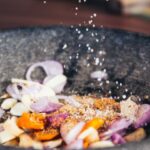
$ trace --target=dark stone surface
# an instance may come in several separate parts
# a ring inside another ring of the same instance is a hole
[[[118,97],[118,99],[122,99],[122,95],[124,94],[128,96],[132,94],[140,96],[142,98],[146,96],[150,96],[150,37],[140,35],[117,30],[101,29],[91,29],[87,32],[85,28],[79,28],[79,29],[83,35],[83,39],[74,29],[63,27],[51,27],[47,28],[43,28],[21,29],[5,31],[0,31],[0,65],[1,63],[0,72],[1,77],[0,82],[0,87],[1,91],[6,87],[7,83],[12,77],[19,78],[23,78],[27,67],[35,62],[52,59],[60,61],[65,67],[65,73],[68,78],[68,84],[65,89],[64,93],[77,93],[84,94],[91,93],[95,95],[110,95]],[[90,78],[90,72],[98,70],[102,70],[105,69],[107,70],[109,83],[106,81],[100,82],[104,84],[101,87],[99,82]],[[138,144],[132,144],[126,147],[129,149],[148,150],[149,142],[143,146],[134,146]],[[101,62],[103,62],[102,66],[98,65],[95,65],[95,57],[100,59]],[[90,52],[85,44],[88,44],[92,47],[94,52]],[[63,49],[64,44],[67,44],[67,48]],[[118,81],[121,86],[116,85],[116,81]],[[102,55],[100,55],[99,51],[104,51]],[[99,42],[96,42],[96,39],[99,39]],[[94,33],[95,37],[90,34]],[[68,59],[71,55],[72,59]],[[88,63],[90,66],[86,67]],[[121,150],[125,150],[125,147]],[[109,93],[111,90],[112,94]],[[78,59],[76,58],[78,55]]]

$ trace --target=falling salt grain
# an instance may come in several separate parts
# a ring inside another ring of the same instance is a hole
[[[104,84],[101,82],[100,85],[101,86]]]
[[[78,32],[78,28],[76,28],[75,31]]]
[[[78,10],[78,7],[75,7],[75,10]]]
[[[44,4],[48,3],[46,2],[48,1],[43,1]]]
[[[102,66],[102,62],[101,61],[99,65]]]
[[[78,30],[78,34],[81,34],[81,32],[82,31]]]
[[[114,83],[118,84],[120,82],[117,81]]]
[[[89,47],[91,45],[87,44],[86,43],[86,47]]]
[[[111,94],[113,92],[109,90],[108,93]]]
[[[95,64],[98,65],[99,63],[99,58],[96,58],[95,60]]]
[[[106,73],[106,69],[104,69],[103,72]]]
[[[88,23],[91,24],[92,24],[93,20],[89,20]]]
[[[78,38],[80,41],[83,37],[83,34],[80,34]]]
[[[99,39],[96,39],[97,44],[99,41]]]
[[[120,87],[122,87],[122,85],[124,84],[120,83]]]
[[[122,98],[125,99],[128,97],[126,95],[122,95]]]
[[[91,53],[95,52],[94,51],[94,49],[91,49]]]
[[[111,82],[108,80],[106,80],[106,84],[109,84]]]
[[[69,56],[70,61],[72,58],[72,56]]]
[[[97,80],[97,81],[101,82],[102,81],[99,77]]]
[[[87,66],[88,67],[91,65],[88,63]]]
[[[76,56],[76,59],[80,58],[78,57],[80,56]]]
[[[67,48],[67,44],[64,44],[62,49],[66,49]]]
[[[86,31],[89,31],[88,27],[87,29],[86,27]]]
[[[92,15],[95,17],[98,15],[95,13]]]
[[[94,33],[91,33],[91,36],[94,37]]]
[[[103,71],[97,70],[99,71],[96,71],[92,72],[90,76],[92,77],[90,78],[93,78],[98,79],[98,78],[102,80],[102,79],[106,79],[107,77],[107,73]]]

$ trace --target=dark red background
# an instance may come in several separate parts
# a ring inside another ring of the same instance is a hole
[[[56,25],[62,24],[65,25],[71,25],[73,24],[78,25],[79,23],[83,23],[83,21],[88,21],[90,15],[96,12],[97,16],[94,20],[95,23],[98,27],[102,25],[105,27],[117,28],[121,29],[125,29],[129,31],[133,31],[143,33],[150,34],[150,21],[147,20],[142,18],[133,17],[118,15],[114,15],[106,12],[102,10],[103,6],[100,4],[96,7],[92,5],[82,4],[78,4],[77,1],[79,0],[47,0],[46,4],[43,3],[43,0],[0,0],[0,28],[2,29],[11,28],[32,26],[43,25],[41,26]],[[78,16],[75,16],[75,7],[77,6],[79,7]]]

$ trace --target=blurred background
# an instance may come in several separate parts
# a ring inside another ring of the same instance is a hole
[[[81,26],[104,27],[110,28],[121,29],[145,34],[150,35],[150,0],[0,0],[0,29],[4,29],[22,27],[46,26],[55,25],[61,25],[74,26],[72,25]]]

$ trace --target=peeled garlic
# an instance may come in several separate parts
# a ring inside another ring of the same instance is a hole
[[[63,140],[61,139],[56,139],[58,140],[54,140],[46,142],[43,143],[44,147],[47,147],[51,149],[51,148],[55,148],[61,145]]]
[[[3,145],[8,146],[18,146],[18,140],[16,139],[12,139],[14,140],[11,140],[3,144]]]
[[[90,145],[90,148],[102,148],[109,147],[113,147],[114,145],[112,142],[107,140],[108,141],[101,141],[95,142]]]
[[[31,106],[32,103],[33,105],[33,102],[30,96],[28,95],[24,95],[21,99],[21,101],[28,110],[31,110],[30,106]]]
[[[0,133],[0,144],[2,144],[11,140],[15,138],[15,135],[12,135],[9,131],[5,130],[1,132]]]
[[[81,133],[78,137],[78,139],[82,139],[89,143],[93,143],[94,142],[99,141],[99,136],[97,130],[92,127],[89,127],[89,128],[82,132]]]
[[[45,83],[45,86],[52,88],[56,93],[60,93],[63,89],[65,85],[67,80],[66,76],[65,76],[61,74],[59,75],[58,75],[52,78],[52,79]]]
[[[24,148],[28,148],[32,147],[36,149],[43,149],[43,147],[42,143],[39,142],[32,139],[29,135],[25,134],[21,134],[23,135],[20,135],[19,140],[19,146]]]
[[[23,103],[19,102],[17,103],[11,108],[10,113],[15,116],[21,116],[24,112],[28,112],[29,110]]]
[[[3,126],[4,130],[0,132],[0,142],[1,144],[9,141],[14,139],[18,136],[24,132],[24,131],[19,128],[18,127],[16,124],[16,117],[12,117],[11,119],[7,119],[3,124]]]
[[[12,118],[6,120],[3,125],[4,129],[5,130],[9,131],[12,135],[18,136],[24,132],[24,131],[19,128],[16,123],[17,122],[17,118],[16,117],[12,117]]]
[[[55,96],[55,92],[49,87],[43,86],[41,90],[36,96],[37,98],[40,97],[50,97]]]
[[[1,105],[1,108],[5,110],[8,110],[12,108],[17,102],[17,100],[12,98],[7,98],[9,99],[5,99]]]

